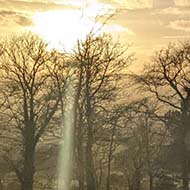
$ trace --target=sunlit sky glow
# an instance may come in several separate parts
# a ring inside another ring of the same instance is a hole
[[[122,42],[133,44],[132,48],[136,54],[140,61],[144,60],[156,50],[166,46],[170,41],[186,39],[190,37],[190,0],[0,0],[0,36],[4,37],[13,34],[19,34],[24,31],[30,30],[38,34],[50,43],[52,47],[59,48],[63,46],[67,50],[71,49],[78,38],[82,40],[92,27],[94,23],[92,19],[96,15],[110,14],[117,10],[119,10],[103,29],[103,31],[108,32],[119,37]],[[98,28],[102,23],[97,23]]]
[[[95,23],[95,17],[98,15],[103,16],[106,14],[110,14],[114,11],[114,7],[105,4],[99,3],[94,0],[88,1],[90,2],[85,1],[81,2],[81,9],[65,10],[61,10],[42,12],[38,12],[34,14],[33,18],[34,26],[30,27],[29,29],[38,34],[47,41],[48,41],[53,48],[61,49],[63,47],[67,51],[72,50],[78,39],[84,40],[86,35],[92,30],[93,27],[96,32],[101,27],[102,23],[99,22]],[[108,31],[109,29],[120,32],[120,31],[125,30],[121,26],[117,25],[107,25],[102,31]],[[73,2],[73,5],[78,5],[78,3]]]
[[[67,10],[63,11],[51,11],[43,13],[36,13],[34,17],[34,20],[35,26],[31,29],[35,32],[41,36],[46,40],[55,48],[59,48],[63,47],[67,50],[69,50],[73,48],[73,46],[78,38],[83,39],[84,39],[85,35],[90,30],[90,26],[92,26],[92,22],[88,19],[82,18],[80,11],[74,10]],[[67,18],[72,18],[72,20],[71,20]]]

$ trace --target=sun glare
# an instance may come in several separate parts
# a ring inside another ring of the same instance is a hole
[[[71,11],[54,11],[42,13],[37,13],[34,18],[34,19],[35,24],[34,31],[47,41],[50,45],[51,47],[55,48],[59,48],[63,47],[67,50],[70,50],[73,46],[75,42],[78,38],[83,38],[83,36],[87,31],[89,27],[90,23],[86,23],[83,21],[81,21],[81,16],[79,12],[80,11],[73,11],[69,10]]]
[[[65,50],[69,51],[73,48],[76,43],[77,39],[84,39],[85,37],[90,31],[94,25],[94,19],[96,15],[103,15],[107,13],[108,11],[112,9],[112,7],[109,7],[104,4],[97,3],[95,0],[91,0],[91,1],[86,3],[81,6],[81,9],[71,10],[50,11],[46,12],[40,12],[35,14],[33,19],[34,21],[34,26],[31,30],[39,35],[49,43],[51,48],[62,49],[64,48]],[[100,27],[102,23],[96,23],[96,27]]]

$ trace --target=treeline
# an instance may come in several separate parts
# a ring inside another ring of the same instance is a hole
[[[2,41],[0,45],[0,182],[0,190],[16,189],[25,190],[58,189],[58,158],[60,147],[64,140],[65,114],[69,109],[67,102],[73,102],[74,112],[73,149],[71,178],[68,182],[70,189],[83,190],[178,190],[189,190],[190,152],[190,118],[189,114],[190,102],[190,43],[186,42],[174,44],[169,44],[167,48],[156,52],[149,64],[145,64],[142,74],[132,74],[128,70],[129,65],[133,62],[135,56],[129,53],[129,47],[122,47],[120,43],[113,41],[111,36],[106,34],[96,35],[89,33],[84,41],[78,41],[73,51],[69,54],[55,50],[48,50],[48,44],[33,34],[28,34]],[[69,91],[68,84],[72,84],[75,94]]]

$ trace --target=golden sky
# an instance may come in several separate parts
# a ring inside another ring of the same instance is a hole
[[[132,49],[136,54],[140,61],[151,55],[154,51],[166,46],[171,41],[188,39],[190,36],[190,0],[0,0],[0,36],[3,37],[13,34],[17,34],[21,32],[30,30],[37,33],[54,46],[57,47],[61,44],[68,50],[72,48],[77,38],[83,38],[88,31],[92,28],[93,23],[92,19],[97,13],[102,15],[112,13],[116,10],[119,10],[115,16],[108,23],[103,30],[109,32],[118,37],[123,42],[127,42],[132,44]]]

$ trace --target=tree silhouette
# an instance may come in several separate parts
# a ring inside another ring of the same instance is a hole
[[[35,170],[35,156],[36,148],[49,125],[50,122],[57,109],[60,99],[58,95],[58,91],[56,90],[57,82],[52,76],[50,71],[54,62],[56,54],[47,51],[47,44],[45,43],[36,36],[31,34],[18,37],[14,37],[6,42],[1,43],[2,51],[3,52],[0,58],[0,85],[1,107],[1,117],[3,122],[0,124],[6,127],[4,134],[6,141],[10,143],[10,137],[14,141],[15,147],[11,146],[5,147],[6,153],[4,156],[5,159],[15,171],[21,185],[21,190],[33,190],[33,185]],[[11,151],[15,151],[15,156],[11,155]]]
[[[155,55],[153,59],[153,63],[145,66],[144,73],[136,77],[137,80],[140,84],[143,90],[147,91],[151,94],[153,94],[162,105],[166,107],[161,110],[164,112],[169,109],[176,110],[180,112],[182,117],[181,122],[181,127],[179,133],[179,142],[181,147],[183,151],[184,155],[183,159],[180,163],[183,165],[181,173],[182,173],[183,190],[189,190],[188,180],[189,170],[188,164],[189,166],[189,160],[188,153],[185,141],[186,136],[190,129],[189,124],[189,103],[190,93],[189,89],[190,85],[190,77],[189,73],[190,69],[190,45],[188,41],[183,43],[173,44],[169,44],[168,49],[158,51]]]

